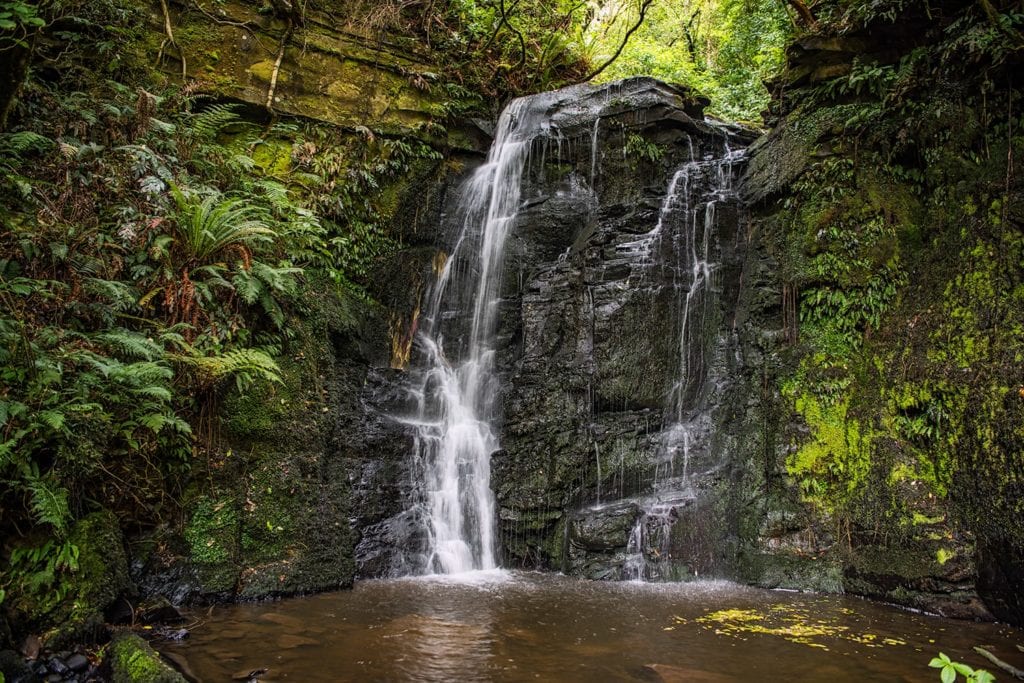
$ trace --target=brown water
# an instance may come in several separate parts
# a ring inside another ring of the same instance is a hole
[[[877,681],[938,681],[938,672],[927,665],[938,651],[980,668],[986,663],[970,649],[980,644],[1021,667],[1024,662],[1015,644],[1024,644],[1024,632],[1004,626],[953,621],[899,610],[857,599],[759,590],[722,582],[663,584],[590,582],[548,574],[487,572],[475,574],[473,579],[427,578],[361,582],[351,591],[269,603],[237,605],[192,613],[201,623],[186,642],[157,645],[164,652],[185,663],[199,681],[226,681],[253,669],[269,668],[262,681],[548,681],[598,683],[605,681],[733,682],[738,681],[823,681],[830,683]]]

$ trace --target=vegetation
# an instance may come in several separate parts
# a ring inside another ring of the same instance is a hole
[[[793,436],[795,447],[787,462],[788,473],[849,553],[864,545],[900,543],[930,560],[935,575],[954,557],[956,567],[973,557],[975,547],[1019,547],[1020,481],[1016,475],[1023,443],[1019,425],[1021,334],[1021,209],[1024,193],[1015,164],[1024,149],[1020,92],[1011,76],[1024,50],[1018,31],[1022,17],[1010,6],[997,7],[993,18],[978,5],[946,3],[941,16],[898,4],[843,3],[815,5],[820,30],[837,40],[865,41],[826,77],[805,80],[775,99],[794,127],[777,136],[776,152],[785,160],[790,149],[803,149],[799,169],[777,166],[794,177],[774,216],[784,280],[797,302],[790,316],[793,370],[782,379],[782,392],[809,428],[809,435]],[[871,30],[901,49],[900,55],[877,55],[870,45]],[[926,28],[939,38],[923,46],[910,36]],[[815,64],[795,64],[794,71],[817,68]]]
[[[934,658],[930,661],[929,666],[940,670],[940,680],[944,683],[954,683],[961,674],[968,683],[993,683],[996,679],[986,670],[976,670],[965,664],[953,661],[945,654],[939,652],[939,656]]]
[[[152,8],[164,22],[154,29],[145,6],[125,0],[0,0],[0,523],[0,603],[26,619],[56,614],[92,591],[74,580],[99,563],[84,543],[91,513],[110,510],[133,532],[179,523],[187,550],[201,563],[226,562],[237,545],[271,544],[292,530],[295,519],[199,486],[229,455],[213,459],[225,404],[239,409],[224,422],[272,432],[274,424],[246,394],[264,392],[286,405],[304,352],[297,338],[318,297],[367,302],[377,267],[410,239],[395,216],[400,186],[444,165],[460,116],[482,113],[516,95],[578,82],[641,74],[684,83],[708,94],[713,112],[729,119],[788,119],[775,148],[780,159],[797,159],[762,206],[781,271],[789,347],[779,369],[779,390],[797,419],[785,464],[787,483],[844,548],[906,540],[940,567],[971,557],[972,545],[1024,547],[1021,531],[1024,363],[1024,190],[1017,167],[1024,148],[1024,105],[1015,79],[1024,51],[1024,16],[1017,2],[823,0],[812,5],[754,0],[366,0],[236,3],[257,19],[234,23],[219,13],[233,3],[163,2]],[[370,120],[335,125],[285,116],[275,104],[287,85],[287,46],[305,45],[315,22],[342,26],[380,52],[344,61],[387,69],[399,83],[385,106],[404,127],[383,129]],[[195,31],[196,22],[235,28],[248,39],[274,37],[273,60],[246,66],[232,79],[209,66],[224,58]],[[802,63],[797,49],[783,78],[784,49],[799,35],[827,43],[828,63]],[[623,149],[632,162],[660,163],[664,147],[631,134]],[[247,514],[267,531],[219,544],[214,536]],[[941,676],[983,676],[939,656]],[[377,64],[378,55],[404,49],[416,58]],[[194,507],[187,523],[178,518],[185,500]],[[288,495],[267,484],[266,497]]]
[[[147,528],[173,518],[192,472],[212,443],[221,398],[255,384],[282,381],[278,360],[294,336],[287,321],[303,311],[303,289],[310,276],[360,297],[372,264],[398,244],[386,231],[387,184],[419,162],[435,163],[441,155],[423,142],[346,133],[302,123],[244,120],[237,105],[207,101],[186,85],[165,82],[146,64],[144,18],[134,3],[105,2],[92,5],[48,4],[32,15],[19,3],[0,5],[7,50],[31,44],[41,62],[24,82],[7,130],[0,132],[0,422],[0,534],[6,540],[0,583],[12,606],[44,614],[70,594],[81,548],[74,543],[76,520],[101,507],[118,512],[124,524]]]
[[[625,34],[635,23],[639,10],[635,3],[613,2],[596,5],[590,22],[582,27],[581,39],[593,62],[607,60],[619,46],[624,45],[622,52],[600,75],[598,80],[607,81],[635,75],[648,75],[670,82],[684,83],[701,91],[711,99],[711,112],[729,120],[757,121],[768,104],[769,96],[763,82],[780,75],[784,64],[784,47],[795,31],[782,3],[759,0],[663,0],[650,3],[641,26],[625,41]]]

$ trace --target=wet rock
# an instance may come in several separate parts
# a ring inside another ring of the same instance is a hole
[[[177,608],[167,600],[158,596],[155,600],[143,605],[139,611],[138,618],[143,624],[174,624],[184,622],[185,618]]]
[[[72,672],[67,664],[59,657],[52,657],[47,662],[47,666],[50,671],[55,674],[59,674],[61,676],[65,676]]]
[[[109,644],[107,657],[113,683],[186,683],[184,677],[163,661],[160,656],[139,636],[129,633],[121,633]]]
[[[640,512],[635,503],[580,511],[572,522],[570,542],[581,549],[599,551],[613,550],[617,548],[624,549],[630,533]]]
[[[89,667],[89,660],[83,655],[79,653],[76,653],[67,658],[65,662],[69,669],[77,673],[84,671]]]
[[[758,264],[747,258],[748,243],[738,238],[744,210],[728,188],[741,168],[728,153],[751,142],[751,132],[704,122],[699,102],[684,90],[636,78],[595,90],[581,89],[552,94],[551,121],[560,138],[537,141],[539,162],[530,167],[522,188],[525,205],[506,246],[502,310],[498,333],[503,400],[501,450],[492,457],[492,483],[503,511],[499,531],[510,563],[618,579],[639,500],[658,487],[682,486],[684,463],[691,478],[723,466],[752,425],[744,367],[759,356],[751,335],[738,333],[738,322],[760,312],[752,305],[761,280],[745,272]],[[694,257],[695,247],[713,264],[714,288],[700,306],[700,326],[687,328],[689,349],[684,360],[680,340]],[[664,427],[672,421],[683,422],[689,443],[666,446]],[[597,504],[618,500],[626,507],[590,513]],[[680,417],[668,409],[675,392],[684,408]],[[722,478],[710,474],[702,486],[710,491]],[[724,538],[729,532],[717,527],[705,535]],[[710,225],[705,247],[703,225]]]
[[[160,636],[166,640],[175,641],[182,641],[190,637],[190,631],[187,629],[181,628],[183,629],[162,629],[160,632]]]

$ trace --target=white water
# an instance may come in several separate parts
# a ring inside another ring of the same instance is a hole
[[[429,519],[429,545],[421,565],[427,573],[451,574],[494,569],[497,565],[495,542],[495,502],[490,487],[490,455],[500,447],[493,423],[498,386],[494,373],[493,335],[500,298],[502,260],[506,239],[520,208],[522,178],[533,142],[543,126],[543,118],[529,108],[530,97],[513,101],[501,115],[486,163],[477,170],[462,189],[458,211],[463,218],[461,234],[433,289],[425,329],[418,339],[426,359],[416,419],[407,421],[416,429],[415,449],[423,470],[424,507]],[[461,359],[454,361],[446,354],[442,321],[448,319],[442,307],[454,302],[469,307],[470,329],[460,348]]]
[[[707,326],[718,287],[713,249],[717,225],[716,204],[736,198],[732,183],[734,164],[743,158],[744,150],[733,151],[725,141],[721,154],[701,159],[694,158],[694,145],[690,140],[691,159],[680,166],[671,177],[654,227],[644,235],[619,245],[618,250],[631,260],[633,286],[642,286],[655,268],[668,259],[678,269],[675,278],[676,299],[679,303],[677,328],[678,370],[665,401],[664,423],[658,438],[658,451],[650,491],[632,500],[639,510],[628,540],[622,573],[624,579],[642,580],[661,574],[658,565],[670,562],[671,529],[676,519],[673,509],[693,503],[697,495],[692,478],[702,473],[691,471],[690,457],[695,438],[704,433],[702,417],[707,369]]]

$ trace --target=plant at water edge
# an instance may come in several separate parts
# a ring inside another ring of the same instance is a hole
[[[953,661],[946,655],[940,652],[938,656],[932,659],[929,664],[930,667],[940,669],[940,678],[943,683],[953,683],[957,680],[958,674],[963,676],[968,683],[994,683],[996,679],[992,674],[985,670],[976,670],[965,664]]]

